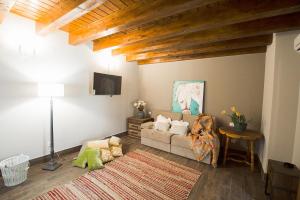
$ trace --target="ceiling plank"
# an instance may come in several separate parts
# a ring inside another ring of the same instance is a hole
[[[227,25],[269,17],[300,11],[300,0],[271,0],[252,1],[246,0],[224,0],[219,2],[198,8],[189,10],[172,17],[162,19],[158,21],[134,30],[130,30],[126,32],[122,32],[98,39],[94,41],[94,50],[100,50],[106,48],[128,44],[145,40],[145,41],[153,39],[171,37],[208,29],[215,28]]]
[[[300,12],[296,13],[280,16],[262,19],[230,25],[219,28],[202,31],[174,37],[167,39],[154,40],[149,42],[140,42],[122,47],[117,48],[112,51],[113,55],[126,54],[140,53],[150,51],[155,51],[174,48],[182,46],[189,46],[197,44],[206,44],[221,41],[241,38],[262,35],[271,34],[275,32],[281,32],[285,31],[296,30],[300,28]]]
[[[179,56],[196,54],[203,53],[211,53],[219,51],[223,51],[237,49],[245,48],[256,47],[266,46],[272,43],[272,35],[262,35],[264,36],[259,36],[244,38],[225,41],[219,42],[203,45],[196,45],[192,47],[184,49],[185,48],[177,49],[171,49],[167,51],[159,52],[149,52],[138,54],[126,55],[126,58],[128,62],[133,61],[143,60],[147,60],[157,58],[167,57],[174,56]]]
[[[1,1],[0,2],[0,24],[1,24],[6,16],[10,11],[14,5],[16,1],[17,0],[3,0]]]
[[[94,9],[101,5],[106,1],[104,0],[76,0],[78,1],[74,1],[73,5],[68,8],[70,9],[64,9],[65,13],[64,13],[60,16],[56,18],[53,18],[50,14],[39,21],[46,21],[46,23],[40,22],[36,22],[36,29],[37,33],[41,35],[45,35],[66,25],[67,24],[80,17]]]
[[[150,22],[173,15],[183,12],[192,8],[196,8],[202,6],[218,1],[219,0],[154,0],[146,2],[141,1],[132,6],[127,9],[120,11],[108,16],[102,20],[96,22],[84,27],[80,30],[69,34],[69,43],[74,45],[97,39],[97,38],[102,37],[124,31],[128,29],[132,29]]]
[[[182,55],[159,58],[150,59],[142,60],[138,61],[138,65],[153,64],[157,63],[170,62],[188,60],[201,59],[205,58],[218,57],[228,56],[239,55],[248,54],[261,53],[265,53],[266,51],[266,47],[264,46],[262,47],[258,47],[246,48],[229,50],[216,52],[210,53],[205,53],[186,55]]]

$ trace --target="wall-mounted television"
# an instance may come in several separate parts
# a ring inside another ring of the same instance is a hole
[[[94,78],[93,85],[94,95],[120,95],[121,93],[122,76],[117,76],[113,75],[98,73],[95,72],[94,74]]]

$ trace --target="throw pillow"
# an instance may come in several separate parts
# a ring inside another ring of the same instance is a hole
[[[183,135],[187,134],[188,128],[189,123],[187,122],[174,120],[174,121],[171,122],[171,126],[172,125],[169,131],[171,133],[176,134]]]
[[[111,146],[110,150],[111,149],[112,156],[113,155],[115,157],[123,156],[122,149],[122,144],[118,145],[120,146]]]
[[[103,162],[104,163],[114,160],[114,158],[110,150],[108,149],[101,149],[101,158]]]
[[[161,115],[158,115],[154,127],[157,130],[164,131],[168,131],[170,126],[171,120],[170,118],[167,118]]]
[[[72,165],[77,167],[84,168],[85,168],[88,161],[88,151],[87,153],[85,148],[83,151],[79,153],[78,157],[74,160],[72,161]]]
[[[104,139],[106,140],[100,140],[88,141],[87,143],[87,147],[92,148],[100,149],[105,148],[109,148],[109,139]]]
[[[87,155],[88,161],[88,168],[90,171],[103,168],[104,167],[101,159],[100,158],[100,151],[101,150],[97,149],[90,148],[86,150],[88,157]]]
[[[170,127],[170,123],[166,122],[156,122],[155,125],[155,129],[161,131],[168,131]]]
[[[119,137],[113,136],[109,139],[109,144],[115,146],[119,146],[120,144],[121,139]]]

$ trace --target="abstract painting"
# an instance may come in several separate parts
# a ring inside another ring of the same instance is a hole
[[[187,114],[197,115],[203,112],[204,87],[204,81],[200,80],[192,80],[188,81],[175,81],[173,85],[173,92],[172,111],[174,112],[178,112],[182,113]]]

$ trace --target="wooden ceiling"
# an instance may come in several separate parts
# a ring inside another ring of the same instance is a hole
[[[6,12],[11,12],[36,21],[36,32],[45,36],[58,28],[69,33],[69,45],[76,45],[92,41],[94,52],[107,48],[112,48],[113,55],[125,54],[128,61],[136,61],[140,64],[146,64],[222,56],[266,52],[266,46],[272,42],[272,33],[300,29],[300,0],[0,0],[0,22]],[[7,2],[13,2],[14,4],[7,5]]]

